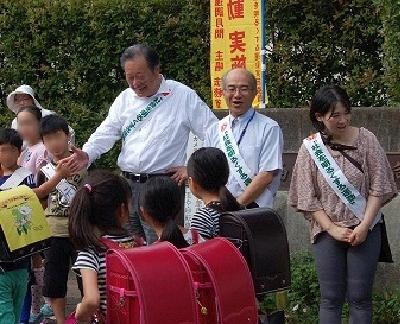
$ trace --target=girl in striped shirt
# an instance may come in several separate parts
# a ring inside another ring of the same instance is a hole
[[[124,247],[132,247],[140,245],[136,240],[125,231],[124,226],[128,221],[128,217],[131,206],[131,190],[126,180],[120,176],[104,171],[94,171],[83,181],[84,185],[77,191],[70,208],[69,231],[71,239],[75,246],[79,250],[77,259],[72,269],[82,277],[83,289],[83,297],[81,303],[77,304],[75,316],[78,321],[89,321],[99,309],[102,319],[106,317],[107,302],[106,297],[106,248],[99,239],[101,238],[110,240]]]
[[[197,198],[202,200],[205,206],[196,211],[191,220],[190,228],[197,230],[200,235],[205,239],[211,239],[219,234],[219,223],[220,213],[224,211],[234,211],[242,208],[226,187],[229,175],[229,168],[227,159],[225,155],[220,149],[212,147],[205,147],[196,151],[190,156],[187,167],[189,186],[190,190]]]

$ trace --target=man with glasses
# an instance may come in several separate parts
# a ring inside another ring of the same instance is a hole
[[[283,136],[278,123],[268,117],[257,112],[251,107],[257,92],[257,83],[253,74],[245,69],[234,69],[227,72],[222,79],[223,94],[229,110],[229,115],[220,121],[217,127],[210,128],[206,135],[205,146],[217,147],[224,151],[228,159],[230,170],[230,175],[227,187],[240,204],[249,207],[268,207],[272,208],[273,200],[280,183],[280,177],[282,166]]]
[[[145,45],[137,44],[127,48],[121,56],[121,65],[125,72],[125,76],[129,87],[116,98],[110,109],[107,117],[90,137],[81,150],[75,148],[74,153],[69,159],[68,163],[73,171],[86,167],[103,154],[110,150],[118,139],[122,140],[121,152],[117,161],[123,175],[129,180],[133,193],[133,210],[129,220],[129,228],[131,233],[141,235],[145,234],[147,243],[153,242],[158,239],[151,227],[141,221],[139,215],[139,194],[144,183],[151,177],[167,175],[181,185],[182,191],[182,208],[183,206],[184,188],[183,183],[187,177],[185,163],[188,140],[190,131],[203,140],[207,129],[215,125],[217,118],[195,92],[184,84],[171,80],[165,80],[160,73],[160,63],[158,53],[153,49]],[[183,223],[183,207],[179,220]]]

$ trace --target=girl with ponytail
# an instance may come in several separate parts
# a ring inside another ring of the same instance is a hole
[[[242,208],[226,187],[229,175],[229,168],[227,159],[225,155],[220,149],[212,147],[204,147],[194,152],[190,157],[188,162],[187,169],[189,180],[189,187],[192,193],[199,199],[203,201],[205,207],[199,209],[192,218],[190,228],[196,230],[205,239],[211,239],[219,234],[219,223],[220,213],[224,211],[234,211]]]
[[[123,178],[110,172],[95,170],[84,179],[83,185],[76,193],[70,206],[69,225],[70,238],[79,252],[76,262],[72,268],[74,272],[82,277],[83,289],[83,298],[81,303],[77,305],[75,316],[78,321],[89,321],[99,309],[103,319],[106,315],[106,262],[105,257],[107,249],[100,240],[110,240],[124,247],[133,247],[141,244],[128,234],[124,227],[127,222],[131,203],[131,191],[127,181]]]
[[[183,234],[176,222],[176,218],[180,210],[182,204],[180,190],[177,184],[169,177],[159,176],[161,177],[154,177],[147,180],[143,189],[140,195],[140,208],[142,216],[146,222],[152,226],[158,237],[158,241],[167,241],[179,248],[187,247],[192,242],[191,237]]]

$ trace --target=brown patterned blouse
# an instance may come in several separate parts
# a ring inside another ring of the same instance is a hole
[[[311,216],[311,212],[319,210],[324,210],[331,220],[333,222],[339,226],[346,227],[357,225],[361,222],[353,213],[340,199],[331,188],[318,169],[305,146],[303,144],[299,150],[291,181],[289,193],[289,204],[304,214],[305,218],[310,221],[311,229],[311,242],[314,242],[316,235],[322,231],[321,227]],[[397,190],[392,171],[384,151],[380,145],[375,135],[365,128],[360,128],[359,135],[355,145],[358,150],[350,150],[345,152],[361,164],[363,173],[338,151],[332,151],[329,147],[328,150],[350,183],[367,199],[369,195],[379,197],[383,197],[382,206],[388,202],[397,195]]]

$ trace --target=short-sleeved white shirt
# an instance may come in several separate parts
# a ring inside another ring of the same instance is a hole
[[[260,207],[267,207],[272,208],[273,204],[273,199],[280,185],[280,178],[282,169],[283,137],[282,132],[277,122],[266,116],[256,112],[253,117],[254,109],[250,108],[245,114],[236,118],[229,114],[229,120],[232,131],[237,143],[241,134],[246,126],[247,122],[251,119],[243,136],[239,146],[239,150],[241,155],[254,176],[263,171],[267,171],[274,172],[274,176],[272,181],[265,190],[255,201]],[[209,129],[206,135],[204,146],[208,146],[221,148],[220,144],[218,126],[216,125]],[[229,178],[227,187],[235,197],[239,197],[243,190],[240,185],[231,172]]]

